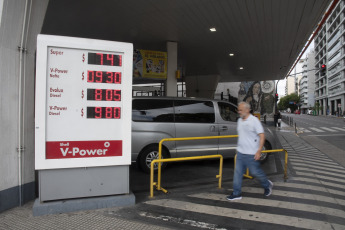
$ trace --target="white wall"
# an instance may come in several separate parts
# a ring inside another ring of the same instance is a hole
[[[37,34],[40,33],[48,3],[49,0],[28,0],[28,13],[31,8],[31,14],[27,13],[25,34],[28,36],[23,48],[27,49],[27,52],[23,53],[23,57],[26,61],[26,65],[21,65],[24,69],[22,76],[19,76],[20,63],[19,59],[20,55],[18,48],[21,42],[26,1],[22,0],[0,0],[3,5],[0,32],[0,77],[1,81],[0,88],[0,159],[0,193],[4,190],[18,186],[18,164],[18,154],[17,149],[19,145],[19,114],[19,92],[18,88],[19,80],[22,79],[22,83],[23,103],[20,107],[23,111],[23,116],[21,119],[23,133],[22,138],[25,141],[21,144],[25,149],[23,156],[23,184],[33,182],[35,177],[34,162],[34,87],[35,79],[34,74],[35,62],[36,40]]]

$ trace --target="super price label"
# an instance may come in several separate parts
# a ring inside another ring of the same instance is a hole
[[[54,159],[75,158],[103,157],[122,156],[122,141],[105,140],[103,141],[54,141],[46,142],[46,159]]]

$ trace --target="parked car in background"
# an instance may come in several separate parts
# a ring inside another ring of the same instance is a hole
[[[208,99],[188,98],[148,97],[133,98],[132,109],[132,158],[143,171],[149,172],[153,160],[158,158],[158,143],[165,138],[190,137],[233,135],[237,135],[237,106],[228,102]],[[163,142],[162,158],[170,158],[196,156],[217,154],[221,154],[226,158],[232,158],[236,155],[237,138],[228,138],[224,139],[197,140],[189,141],[179,141]],[[265,128],[266,140],[263,149],[269,149],[276,148],[275,144],[275,140],[271,132]],[[263,153],[261,157],[261,163],[267,160],[267,153]]]

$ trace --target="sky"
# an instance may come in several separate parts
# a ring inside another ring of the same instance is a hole
[[[277,91],[279,95],[279,99],[280,98],[284,96],[285,96],[285,92],[286,80],[285,79],[281,80],[280,80],[277,87],[278,89]],[[314,41],[313,41],[308,48],[304,54],[303,53],[302,59],[306,57],[306,54],[313,50],[314,48]],[[302,64],[298,63],[297,62],[296,69],[296,73],[302,72]],[[291,73],[292,74],[294,73],[294,69]]]

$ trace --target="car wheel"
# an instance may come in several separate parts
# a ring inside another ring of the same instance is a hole
[[[140,169],[146,173],[150,173],[151,166],[151,162],[159,157],[158,150],[158,146],[149,146],[148,148],[144,149],[140,155],[139,161]],[[162,151],[162,159],[167,158],[169,158],[169,155],[167,151],[163,148]],[[157,171],[158,169],[158,163],[154,164],[154,171]],[[164,169],[166,167],[167,163],[162,163],[162,169]]]
[[[261,164],[265,163],[267,161],[269,153],[261,153],[260,160],[259,160]],[[270,143],[266,141],[262,149],[263,150],[271,150],[272,148]]]

